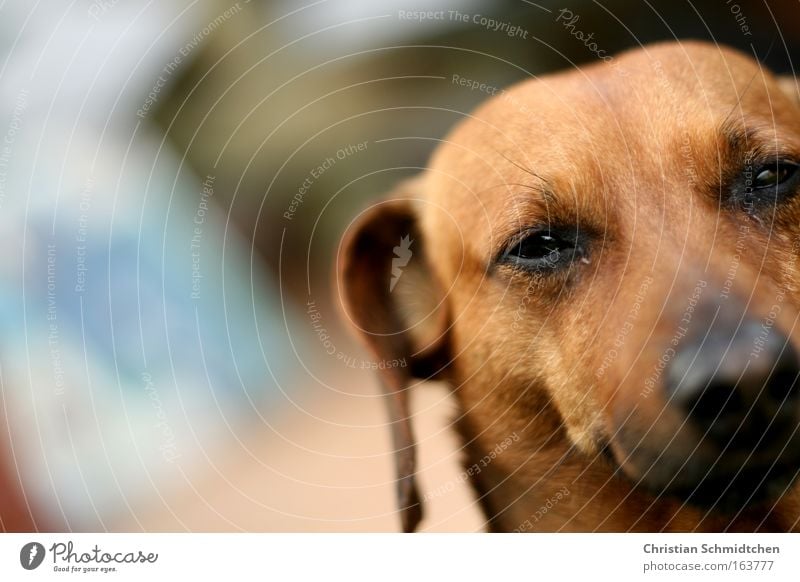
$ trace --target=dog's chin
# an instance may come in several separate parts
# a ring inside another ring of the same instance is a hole
[[[800,447],[787,447],[779,454],[722,455],[712,458],[704,454],[683,456],[663,455],[645,466],[639,466],[630,462],[620,463],[621,471],[637,490],[644,491],[659,499],[675,499],[683,504],[711,512],[734,515],[752,508],[763,507],[769,508],[796,484],[800,470]]]
[[[668,497],[680,500],[688,505],[711,511],[732,514],[744,511],[751,507],[759,507],[773,503],[785,495],[796,481],[798,465],[794,464],[757,465],[748,465],[728,470],[720,469],[686,471],[687,475],[679,479],[641,479],[636,485],[659,497]],[[688,473],[695,473],[691,479]]]

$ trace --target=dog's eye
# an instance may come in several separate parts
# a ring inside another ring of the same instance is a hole
[[[577,233],[560,232],[550,229],[543,229],[529,232],[522,238],[511,244],[501,257],[501,262],[526,269],[538,271],[553,270],[566,266],[583,253],[582,248],[577,239]]]
[[[747,164],[740,178],[732,182],[730,188],[729,202],[749,213],[793,200],[800,192],[800,164],[781,156],[777,156],[771,159],[763,159],[753,165]]]
[[[753,187],[758,190],[770,188],[775,188],[787,182],[797,173],[798,165],[789,162],[779,161],[774,164],[762,166],[755,172]]]

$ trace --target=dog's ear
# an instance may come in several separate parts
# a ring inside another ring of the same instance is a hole
[[[403,531],[414,531],[422,518],[422,506],[415,480],[415,446],[408,401],[408,390],[415,382],[443,376],[449,360],[448,319],[443,292],[426,258],[425,241],[419,226],[418,207],[422,202],[409,193],[415,182],[405,182],[401,189],[388,199],[375,204],[361,214],[347,230],[340,249],[338,264],[339,288],[346,315],[377,360],[376,365],[387,403],[395,453],[397,480],[396,487]]]
[[[777,77],[777,81],[780,88],[796,105],[800,106],[800,87],[796,78],[792,75],[782,75]]]

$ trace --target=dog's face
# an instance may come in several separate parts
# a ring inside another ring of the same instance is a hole
[[[656,530],[675,520],[690,528],[717,512],[737,515],[763,505],[772,513],[800,470],[800,399],[797,319],[800,295],[800,114],[794,84],[781,83],[746,56],[709,45],[691,43],[654,46],[621,55],[615,61],[524,83],[492,99],[463,122],[438,149],[427,172],[366,213],[348,234],[341,272],[348,312],[381,359],[408,358],[409,368],[384,372],[400,454],[401,502],[414,506],[410,435],[404,392],[412,377],[446,377],[464,413],[458,423],[474,456],[514,436],[513,442],[476,480],[499,527],[513,530],[561,479],[582,491],[572,499],[617,505],[605,511],[613,529],[628,529],[654,506],[670,507],[669,514],[642,526]],[[578,500],[556,512],[580,524]]]

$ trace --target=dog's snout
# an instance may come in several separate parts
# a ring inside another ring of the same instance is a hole
[[[760,320],[746,319],[738,322],[732,327],[726,317],[715,317],[707,328],[679,346],[669,368],[666,379],[667,397],[670,403],[681,408],[687,419],[709,438],[717,441],[724,445],[736,444],[746,447],[754,447],[764,435],[765,428],[780,422],[782,417],[788,414],[794,416],[799,390],[797,378],[800,373],[800,358],[787,337],[777,329]]]
[[[625,470],[641,484],[653,491],[675,495],[693,503],[725,510],[779,495],[794,481],[800,459],[800,360],[795,341],[784,332],[785,319],[764,317],[749,311],[744,302],[732,296],[721,302],[698,300],[690,317],[683,318],[678,335],[663,377],[662,396],[647,412],[653,423],[643,434],[625,421],[614,444]]]

